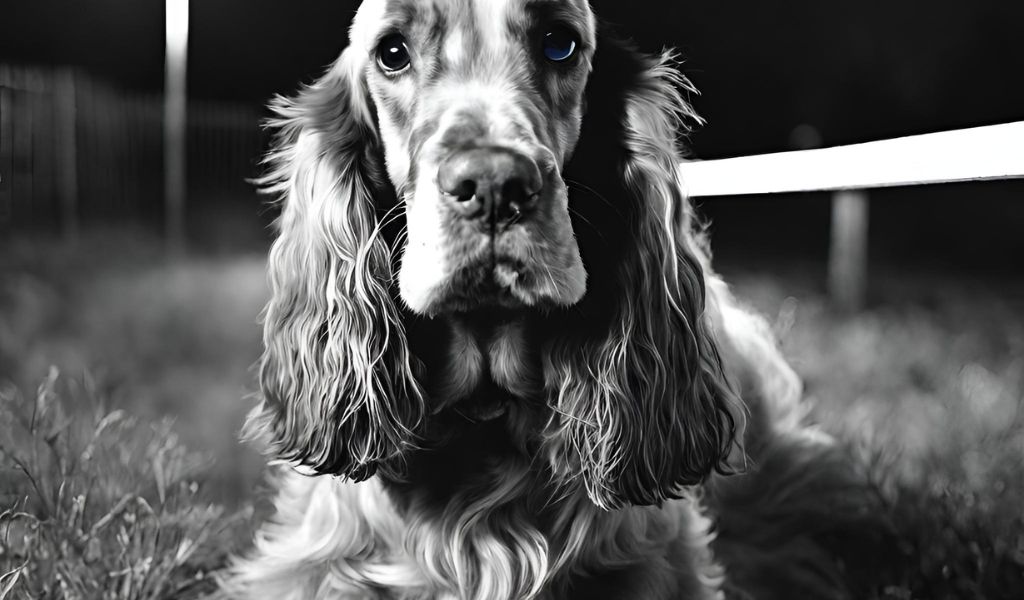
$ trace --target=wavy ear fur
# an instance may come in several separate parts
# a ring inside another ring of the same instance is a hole
[[[269,172],[262,182],[267,190],[281,195],[282,212],[276,224],[280,232],[270,252],[268,269],[272,295],[263,319],[265,351],[260,364],[261,404],[250,414],[246,433],[269,441],[272,452],[279,458],[309,466],[319,473],[341,474],[361,481],[382,467],[387,468],[415,441],[413,432],[424,412],[424,402],[391,286],[392,274],[390,250],[380,234],[379,203],[394,193],[384,175],[375,120],[357,56],[347,51],[323,77],[291,99],[279,98],[272,107],[278,117],[270,123],[278,129],[275,147],[268,156]]]
[[[570,205],[581,221],[574,224],[591,278],[590,291],[565,330],[569,332],[546,352],[545,375],[554,417],[548,429],[547,450],[557,479],[580,479],[594,503],[606,509],[628,504],[655,504],[678,495],[682,486],[698,483],[714,469],[722,470],[733,443],[738,401],[724,375],[716,342],[704,312],[706,291],[697,234],[693,231],[688,200],[682,195],[677,166],[680,160],[675,137],[687,118],[697,118],[678,92],[687,83],[673,67],[670,53],[653,59],[604,37],[596,50],[594,72],[587,90],[588,109],[576,156],[567,169],[567,181],[577,200]]]

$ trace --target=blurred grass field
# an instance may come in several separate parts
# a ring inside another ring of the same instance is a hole
[[[70,249],[55,244],[10,242],[0,245],[0,409],[0,511],[11,508],[0,520],[0,597],[89,598],[88,590],[118,584],[110,598],[190,597],[209,587],[208,573],[245,534],[245,528],[215,528],[251,502],[261,477],[261,459],[235,441],[255,383],[251,367],[260,352],[259,312],[265,300],[264,253],[202,254],[168,261],[159,243],[142,234],[110,232]],[[810,418],[869,457],[900,538],[903,561],[883,576],[878,598],[1024,598],[1024,282],[973,280],[960,274],[873,270],[869,308],[853,316],[831,312],[820,285],[825,275],[820,265],[789,265],[756,271],[721,267],[739,296],[769,318],[816,406]]]

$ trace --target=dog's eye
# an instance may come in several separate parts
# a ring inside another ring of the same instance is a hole
[[[563,62],[573,57],[577,49],[578,41],[576,34],[566,27],[560,26],[554,28],[545,34],[543,42],[543,50],[545,58],[553,62]]]
[[[393,73],[400,71],[406,68],[411,62],[405,38],[400,34],[395,33],[385,36],[379,43],[377,49],[377,60],[383,70]]]

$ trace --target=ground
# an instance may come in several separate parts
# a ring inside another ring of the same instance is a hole
[[[251,366],[260,352],[259,312],[266,297],[263,252],[219,254],[206,252],[168,260],[159,245],[145,235],[110,231],[71,249],[53,241],[0,243],[0,461],[0,513],[0,586],[0,597],[87,598],[101,589],[108,598],[196,597],[211,587],[210,571],[246,539],[250,504],[260,481],[261,459],[235,440],[255,385]],[[873,265],[868,308],[853,315],[832,311],[822,291],[822,265],[787,261],[761,267],[720,265],[739,297],[768,317],[815,405],[809,418],[864,458],[889,511],[903,560],[880,578],[875,595],[880,598],[1018,598],[1024,595],[1024,367],[1024,283]]]

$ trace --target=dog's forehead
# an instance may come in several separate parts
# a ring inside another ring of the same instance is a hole
[[[575,25],[586,42],[592,42],[595,26],[593,13],[587,0],[365,0],[359,7],[351,29],[351,42],[371,50],[381,33],[390,30],[405,30],[414,26],[419,29],[436,32],[447,31],[476,32],[476,43],[483,45],[498,44],[528,27],[534,15],[551,15]]]

